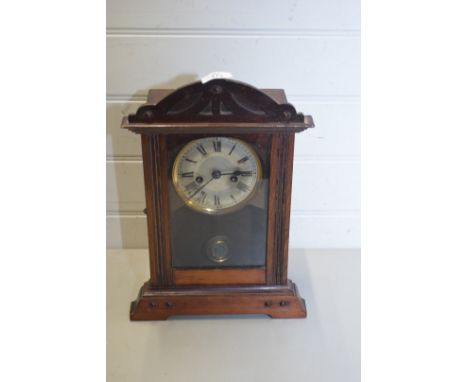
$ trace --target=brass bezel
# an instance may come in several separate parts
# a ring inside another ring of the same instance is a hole
[[[181,149],[175,158],[172,170],[172,180],[175,190],[178,195],[188,207],[195,211],[210,215],[222,215],[239,210],[239,209],[247,204],[257,192],[262,180],[262,165],[259,157],[255,149],[248,143],[240,139],[227,136],[214,136],[212,137],[207,137],[196,139],[186,143]],[[246,148],[254,158],[257,166],[257,175],[255,185],[251,193],[245,199],[233,206],[221,209],[204,208],[194,204],[192,200],[189,200],[179,186],[180,182],[178,182],[177,172],[177,168],[183,156],[182,154],[188,146],[192,145],[199,141],[203,141],[208,138],[223,138],[238,142]]]

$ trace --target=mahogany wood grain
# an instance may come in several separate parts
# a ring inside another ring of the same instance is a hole
[[[221,79],[216,79],[204,83],[197,81],[182,87],[169,94],[156,104],[147,104],[139,107],[135,114],[130,114],[127,121],[131,124],[142,123],[149,126],[161,122],[189,123],[200,122],[216,123],[223,122],[237,123],[244,122],[258,122],[262,123],[275,122],[298,122],[304,124],[304,116],[296,111],[293,105],[286,103],[279,103],[265,93],[248,84],[233,80]]]
[[[167,171],[166,152],[166,137],[158,135],[152,136],[148,136],[142,135],[142,148],[144,169],[145,191],[147,206],[146,210],[147,214],[147,219],[151,267],[150,278],[151,282],[158,286],[171,285],[172,281],[172,273],[170,253],[168,215],[168,197],[167,178],[165,175]]]
[[[236,285],[247,284],[264,284],[266,280],[266,272],[265,268],[237,269],[174,269],[174,281],[176,285],[227,285],[232,284]]]
[[[300,296],[295,284],[291,282],[285,287],[266,291],[262,286],[256,287],[252,286],[245,290],[241,286],[219,289],[209,287],[178,291],[161,289],[153,292],[149,284],[145,284],[141,289],[137,300],[131,304],[130,320],[165,320],[171,316],[188,315],[250,314],[264,314],[274,318],[303,318],[307,316],[305,302]]]
[[[150,89],[147,96],[147,104],[151,104],[154,105],[161,101],[165,97],[174,91],[176,89]],[[262,93],[263,92],[273,99],[278,103],[287,103],[287,100],[285,92],[283,89],[262,89]]]
[[[278,207],[281,211],[281,221],[280,232],[275,233],[281,237],[277,252],[278,263],[277,282],[284,285],[287,281],[288,258],[289,240],[290,214],[291,205],[292,183],[294,147],[295,134],[282,135],[284,144],[283,155],[283,161],[284,165],[281,179],[279,181],[282,186],[279,190],[281,190],[281,199],[278,204]]]
[[[267,270],[266,275],[268,284],[276,284],[275,269],[275,253],[276,247],[274,244],[274,239],[276,232],[276,216],[275,211],[277,207],[276,200],[278,182],[276,175],[278,171],[278,166],[282,165],[278,163],[278,135],[273,135],[272,137],[270,153],[270,168],[269,191],[267,223],[266,262],[266,268]]]
[[[219,122],[211,124],[207,122],[191,123],[175,123],[165,122],[149,124],[137,123],[129,123],[125,116],[122,121],[122,126],[136,133],[143,134],[225,134],[266,134],[289,133],[297,133],[305,130],[314,125],[311,117],[305,116],[305,123],[292,122],[286,123],[278,123],[274,122],[266,123],[253,123],[243,122],[231,123]]]
[[[160,259],[160,255],[158,252],[156,229],[155,225],[156,206],[156,202],[155,198],[159,196],[155,191],[156,184],[157,180],[155,178],[154,145],[153,146],[154,136],[142,135],[141,137],[144,175],[146,206],[148,241],[150,268],[150,281],[156,285],[160,285],[159,263]]]
[[[291,196],[293,162],[294,148],[294,134],[275,134],[272,138],[270,161],[270,188],[268,209],[267,248],[267,284],[285,284],[287,280],[287,266],[289,235],[289,227]]]
[[[145,123],[145,107],[138,116],[132,116],[139,123],[131,123],[127,117],[122,120],[122,127],[141,134],[146,201],[150,267],[150,280],[144,284],[136,301],[132,302],[130,319],[135,320],[160,320],[175,315],[237,314],[264,314],[274,317],[306,317],[305,302],[300,296],[294,283],[287,279],[288,244],[294,145],[294,133],[313,127],[312,117],[297,114],[293,106],[288,104],[283,90],[277,89],[265,90],[263,95],[250,91],[242,94],[254,96],[249,100],[236,100],[241,106],[230,103],[232,113],[241,112],[239,120],[235,115],[224,118],[220,115],[219,102],[217,106],[212,106],[212,117],[200,114],[200,109],[192,108],[198,115],[192,120],[189,113],[182,111],[180,121],[170,115],[172,109],[177,115],[180,105],[168,103],[169,90],[150,90],[147,105],[162,105],[147,108],[150,123]],[[255,146],[259,153],[265,169],[265,177],[269,177],[269,190],[267,204],[266,263],[264,268],[182,269],[172,267],[170,239],[169,198],[170,177],[168,172],[175,153],[185,142],[208,135],[224,135],[238,138]],[[170,98],[196,106],[197,99],[190,103],[190,93]],[[266,113],[261,117],[253,115],[249,107],[255,107],[259,100],[259,110]],[[162,121],[154,118],[156,114],[150,115],[152,111],[163,115]],[[230,83],[230,89],[236,94],[235,86]],[[291,120],[286,120],[289,112],[293,112]],[[280,117],[279,112],[286,113]],[[265,94],[271,98],[266,100]]]

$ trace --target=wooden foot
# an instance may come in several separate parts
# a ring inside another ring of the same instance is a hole
[[[194,315],[245,314],[264,314],[274,318],[306,318],[306,303],[300,296],[294,283],[289,280],[287,285],[275,285],[233,286],[219,287],[177,288],[158,289],[146,283],[142,286],[138,298],[131,305],[130,320],[165,320],[171,316]]]

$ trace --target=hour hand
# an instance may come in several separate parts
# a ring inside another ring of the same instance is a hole
[[[227,175],[244,176],[250,176],[252,175],[252,171],[247,171],[235,170],[237,171],[229,172],[224,172],[220,174],[223,175]]]

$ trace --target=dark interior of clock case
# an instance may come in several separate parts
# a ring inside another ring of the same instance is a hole
[[[267,217],[268,199],[269,157],[271,143],[271,135],[227,135],[222,136],[237,138],[249,144],[257,153],[260,159],[262,167],[262,179],[255,195],[244,205],[238,210],[219,215],[210,215],[190,209],[177,194],[172,183],[172,167],[177,154],[186,143],[202,137],[201,135],[171,136],[167,136],[168,169],[167,173],[169,193],[170,238],[172,266],[176,268],[218,268],[241,267],[265,267],[266,258]]]

